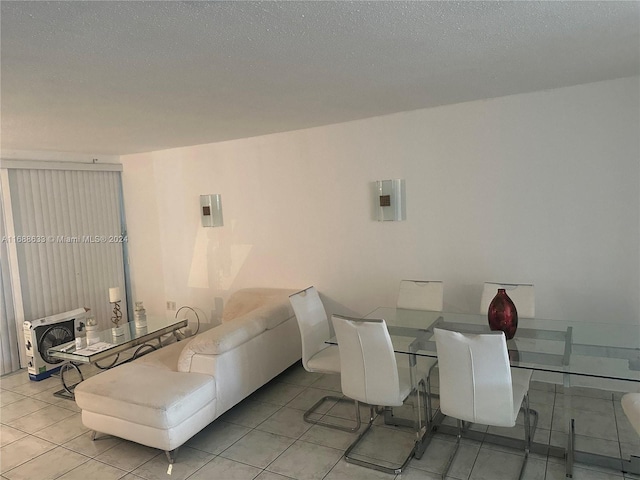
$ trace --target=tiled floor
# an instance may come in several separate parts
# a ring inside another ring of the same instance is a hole
[[[345,463],[341,456],[356,435],[303,423],[301,414],[320,397],[339,390],[339,377],[306,373],[298,363],[218,419],[180,448],[171,476],[167,475],[167,460],[161,451],[111,437],[103,437],[91,442],[89,431],[82,424],[75,402],[54,397],[53,392],[59,389],[59,379],[52,378],[39,382],[31,382],[24,371],[0,378],[0,407],[0,463],[2,479],[18,480],[73,479],[152,479],[287,480],[393,479],[393,476]],[[577,430],[576,442],[579,449],[615,455],[640,454],[640,441],[622,413],[618,395],[597,390],[575,389],[572,399]],[[516,478],[522,459],[521,451],[479,442],[464,440],[447,478],[462,480],[493,480]],[[532,406],[541,413],[535,441],[561,444],[566,438],[563,428],[563,395],[560,387],[533,382],[530,394]],[[412,459],[407,470],[395,480],[439,479],[447,458],[454,445],[454,437],[437,433],[421,460]],[[411,444],[412,434],[387,427],[378,421],[368,444],[360,451],[391,460],[401,449]],[[532,454],[528,462],[524,478],[531,480],[564,480],[564,465],[562,459]],[[578,464],[574,470],[574,480],[618,480],[638,477]],[[325,417],[342,423],[353,414],[348,405],[338,404],[325,409]],[[513,429],[512,435],[523,435],[521,426]]]

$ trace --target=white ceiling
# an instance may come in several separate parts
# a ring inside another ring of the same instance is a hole
[[[408,110],[636,75],[640,72],[640,2],[517,1],[513,2],[402,1],[378,2],[83,2],[1,1],[1,120],[3,149],[44,150],[118,155],[206,143],[329,124]]]

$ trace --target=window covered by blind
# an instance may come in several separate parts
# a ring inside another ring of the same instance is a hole
[[[30,320],[82,307],[89,307],[102,330],[110,326],[111,307],[107,290],[118,285],[125,292],[123,253],[123,229],[120,172],[109,171],[24,169],[11,169],[9,179],[19,274],[25,320]],[[123,298],[122,309],[126,321],[126,304]]]
[[[5,230],[4,211],[5,206],[1,194],[0,197],[0,237],[5,240],[0,243],[0,376],[18,370],[20,367],[19,347],[21,338],[18,337],[18,332],[15,325],[15,312],[13,304],[10,275],[8,257],[8,244],[6,241]]]

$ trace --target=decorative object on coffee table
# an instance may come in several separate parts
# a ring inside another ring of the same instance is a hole
[[[136,329],[142,329],[147,326],[146,311],[143,305],[143,302],[135,302],[134,315],[134,321]]]
[[[516,332],[518,324],[518,314],[515,305],[506,292],[505,288],[499,288],[496,295],[488,307],[488,320],[491,330],[503,331],[508,339],[512,339]]]
[[[109,301],[113,306],[113,310],[111,320],[114,325],[115,325],[112,329],[112,334],[115,336],[120,336],[124,335],[124,329],[122,326],[118,326],[122,318],[122,313],[120,305],[121,298],[120,293],[120,287],[113,287],[109,289]]]
[[[85,328],[87,340],[87,345],[91,345],[96,343],[100,341],[100,336],[97,323],[93,316],[87,317]]]

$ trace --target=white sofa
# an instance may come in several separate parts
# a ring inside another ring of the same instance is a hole
[[[288,296],[297,290],[271,289],[242,289],[233,294],[225,307],[222,324],[184,341],[178,342],[83,381],[75,388],[75,399],[82,412],[82,424],[96,432],[110,434],[165,451],[172,464],[175,450],[212,421],[301,358],[301,339],[297,323],[289,302]]]

